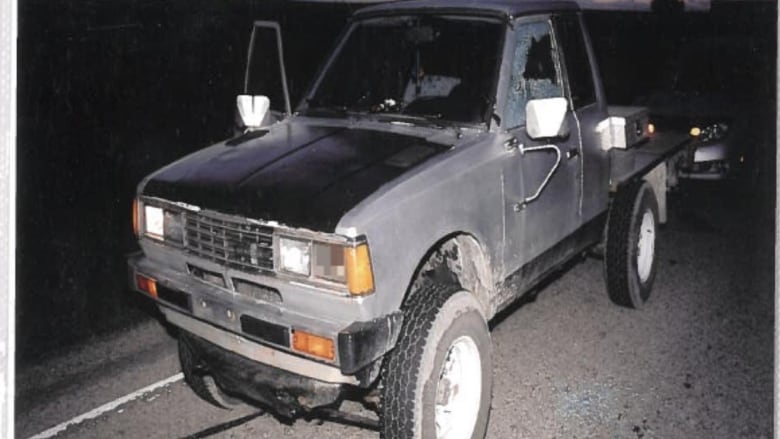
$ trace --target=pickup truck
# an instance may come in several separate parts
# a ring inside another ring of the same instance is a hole
[[[492,394],[490,320],[573,258],[595,250],[603,255],[607,295],[617,305],[639,309],[649,298],[657,268],[655,246],[657,225],[666,221],[666,189],[675,183],[674,164],[688,138],[687,133],[653,132],[643,108],[607,107],[591,44],[575,2],[524,1],[414,0],[373,6],[357,11],[301,103],[292,110],[287,93],[280,31],[276,23],[256,22],[250,47],[245,92],[236,99],[244,129],[235,137],[200,150],[149,175],[139,185],[132,218],[141,251],[128,257],[130,287],[153,298],[169,323],[178,329],[179,353],[185,380],[200,397],[223,408],[249,401],[287,417],[325,413],[349,415],[338,408],[345,399],[362,401],[377,414],[374,423],[384,438],[482,438],[486,433]],[[250,93],[253,75],[269,73],[270,66],[278,66],[280,100]],[[267,53],[257,53],[258,35],[270,33],[278,38]]]

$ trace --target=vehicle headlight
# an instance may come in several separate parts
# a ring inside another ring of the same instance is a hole
[[[144,226],[143,230],[145,236],[161,241],[167,241],[182,244],[184,234],[182,217],[181,213],[150,205],[144,205],[144,220],[143,222]]]
[[[285,238],[279,238],[280,256],[279,261],[281,270],[296,274],[310,276],[311,244],[309,241],[303,241],[295,239]]]
[[[698,138],[702,142],[707,142],[720,140],[725,137],[728,131],[728,125],[724,123],[715,123],[702,128],[695,126],[691,128],[690,133],[693,136]]]
[[[163,240],[164,238],[164,215],[162,207],[148,206],[144,206],[144,231],[146,235],[152,238]]]
[[[279,237],[279,270],[288,273],[307,277],[312,280],[324,281],[344,285],[351,295],[365,295],[374,292],[373,274],[368,247],[367,243],[332,243],[283,237]]]
[[[313,276],[342,283],[346,283],[345,252],[345,248],[341,245],[334,244],[314,243]]]
[[[179,212],[164,210],[163,229],[165,240],[183,244],[184,228],[182,214]]]

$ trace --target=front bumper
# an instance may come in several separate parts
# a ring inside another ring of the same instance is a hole
[[[195,278],[190,274],[158,266],[139,252],[128,256],[128,275],[131,289],[141,292],[137,280],[138,275],[154,279],[157,286],[157,302],[170,323],[210,343],[253,362],[282,370],[325,383],[354,385],[366,387],[376,378],[378,368],[372,366],[395,345],[402,320],[400,313],[393,313],[373,320],[343,323],[287,312],[277,304],[267,303],[257,300],[249,302]],[[334,341],[335,357],[333,361],[318,359],[292,349],[292,335],[295,329],[301,327]]]
[[[343,384],[322,382],[251,360],[244,356],[210,342],[185,330],[179,333],[180,341],[185,344],[193,357],[193,362],[201,373],[205,373],[213,377],[222,389],[230,394],[238,395],[271,408],[280,415],[291,418],[301,411],[308,411],[314,408],[331,404],[339,399],[344,388]]]

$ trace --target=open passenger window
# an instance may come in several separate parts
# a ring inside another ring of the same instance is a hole
[[[512,67],[512,71],[505,114],[506,126],[510,129],[524,125],[526,121],[525,107],[529,100],[564,96],[557,53],[552,43],[551,28],[549,21],[545,20],[517,24],[515,32],[515,50]]]

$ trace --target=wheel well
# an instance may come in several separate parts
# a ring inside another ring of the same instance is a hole
[[[406,292],[404,303],[416,292],[420,290],[420,286],[426,282],[454,283],[475,295],[482,308],[484,315],[488,318],[493,315],[493,306],[491,298],[494,285],[488,257],[477,240],[471,235],[463,233],[456,233],[448,236],[440,240],[429,249],[418,265]]]

